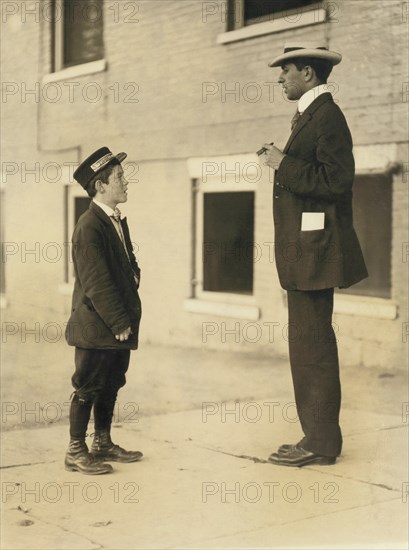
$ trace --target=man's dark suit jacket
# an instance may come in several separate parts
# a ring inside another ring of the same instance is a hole
[[[275,257],[281,286],[287,290],[302,290],[306,291],[353,285],[368,275],[357,236],[353,227],[352,206],[352,188],[354,177],[354,164],[351,135],[344,116],[328,92],[317,97],[302,114],[283,151],[286,155],[275,174],[274,193]],[[301,231],[302,212],[325,212],[325,225],[323,230]]]
[[[141,305],[134,274],[140,279],[140,271],[134,255],[126,219],[122,219],[122,227],[130,260],[128,258],[121,240],[111,220],[101,208],[91,201],[89,209],[79,219],[72,237],[72,251],[75,273],[75,283],[72,304],[72,312],[66,329],[66,338],[69,345],[89,349],[137,349],[139,325],[141,316]],[[114,337],[131,326],[132,333],[127,341],[121,342]]]

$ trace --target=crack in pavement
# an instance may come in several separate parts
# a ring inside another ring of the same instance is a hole
[[[384,489],[390,491],[397,492],[402,495],[402,490],[400,489],[394,488],[385,484],[367,481],[365,480],[359,479],[344,475],[335,473],[336,472],[331,472],[331,474],[335,477],[358,482],[376,487]],[[321,470],[317,470],[313,467],[309,467],[308,469],[322,474]]]
[[[267,460],[256,457],[248,455],[239,455],[216,449],[206,447],[202,446],[197,446],[197,447],[223,454],[237,458],[249,460],[254,462],[255,463],[263,463],[272,464]]]
[[[50,464],[59,462],[59,460],[55,460],[51,461],[47,461],[35,462],[28,463],[18,464],[3,466],[0,467],[0,470],[4,469],[19,468],[19,467],[32,466],[42,464]]]
[[[357,482],[362,483],[383,489],[394,492],[402,493],[401,489],[397,489],[392,487],[385,484],[373,482],[368,481],[334,473],[335,472],[331,471],[331,475],[344,479]],[[267,460],[252,456],[248,455],[240,455],[220,450],[202,446],[199,447],[210,451],[235,457],[236,458],[251,460],[255,463],[264,463],[274,465]],[[320,473],[327,473],[317,469],[311,466],[305,466],[303,469]]]

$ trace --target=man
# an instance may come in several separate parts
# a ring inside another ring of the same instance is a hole
[[[114,156],[107,147],[102,147],[87,158],[74,173],[74,177],[92,199],[88,210],[79,219],[72,238],[75,279],[71,316],[67,325],[66,338],[69,345],[75,346],[75,370],[72,380],[74,391],[70,409],[70,443],[65,459],[66,469],[87,474],[103,474],[112,472],[112,466],[102,461],[136,462],[143,457],[140,451],[127,451],[112,442],[110,432],[114,407],[118,391],[126,383],[125,374],[129,366],[130,350],[138,348],[138,333],[141,314],[141,305],[138,293],[140,271],[134,255],[126,219],[121,220],[117,204],[127,202],[127,183],[121,163],[127,156],[124,152]],[[90,454],[85,441],[92,406],[94,410],[95,432]]]
[[[266,153],[267,164],[275,169],[273,208],[274,214],[276,263],[281,286],[287,290],[289,318],[289,353],[297,410],[304,436],[298,444],[283,444],[268,458],[273,464],[300,467],[312,464],[334,464],[343,447],[339,418],[341,397],[337,345],[332,325],[334,287],[345,288],[358,282],[368,275],[352,220],[352,188],[354,177],[354,164],[351,135],[342,111],[334,102],[326,83],[333,66],[341,62],[341,55],[322,45],[290,44],[268,66],[283,68],[278,80],[289,100],[298,100],[298,110],[292,121],[292,131],[283,152],[271,144],[266,144],[262,151]]]

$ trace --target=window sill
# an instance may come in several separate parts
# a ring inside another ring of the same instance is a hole
[[[393,320],[397,318],[398,314],[398,307],[396,303],[391,300],[379,298],[360,296],[346,295],[342,295],[335,293],[334,300],[334,314],[353,315],[380,319]]]
[[[45,75],[42,80],[42,84],[84,76],[96,73],[105,71],[107,67],[107,61],[104,59],[91,62],[73,66],[56,72]]]
[[[244,319],[251,321],[257,321],[260,317],[260,310],[257,306],[251,305],[244,305],[231,303],[215,302],[208,300],[195,299],[186,299],[183,304],[184,310],[193,313],[199,313],[233,318]]]
[[[239,29],[219,34],[217,40],[217,44],[225,44],[255,37],[288,30],[292,30],[296,28],[323,23],[326,21],[326,10],[322,8],[317,8],[303,12],[294,16],[298,19],[291,21],[291,16],[278,18],[278,19],[247,26]]]

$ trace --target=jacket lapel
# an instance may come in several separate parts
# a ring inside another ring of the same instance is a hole
[[[127,218],[125,216],[121,221],[121,225],[125,241],[125,245],[128,251],[129,257],[130,259],[130,247],[131,243],[129,229],[127,222]]]
[[[307,113],[307,109],[301,116],[296,125],[292,131],[286,144],[283,151],[284,155],[288,150],[291,144],[300,131],[307,125],[310,120],[311,120],[312,116],[310,113]]]
[[[111,236],[111,240],[116,250],[121,255],[125,258],[127,263],[130,263],[128,258],[122,242],[109,216],[97,205],[93,202],[91,202],[89,207],[92,212],[106,225],[108,234]]]
[[[132,241],[131,240],[131,236],[130,238],[128,223],[126,217],[124,218],[122,218],[121,222],[122,232],[124,235],[125,242],[128,249],[128,242]]]
[[[283,151],[284,154],[287,153],[291,145],[295,138],[301,131],[313,118],[314,113],[325,103],[328,101],[332,101],[332,95],[328,92],[326,92],[317,97],[308,107],[301,116],[296,125],[291,133]]]

